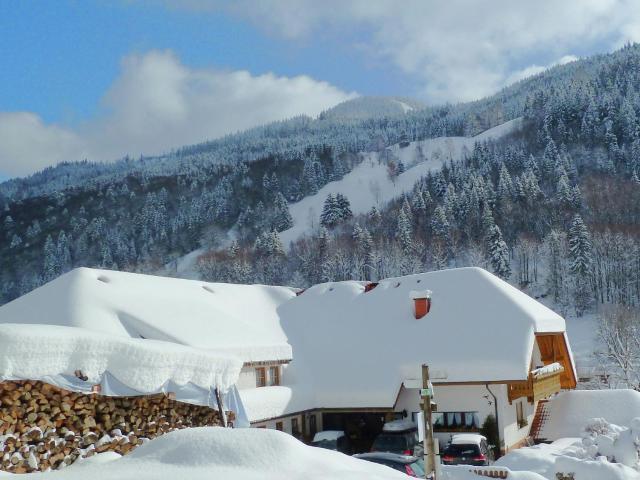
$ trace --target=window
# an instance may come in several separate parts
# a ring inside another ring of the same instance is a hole
[[[434,431],[477,431],[480,426],[477,412],[434,412],[433,417]]]
[[[297,417],[291,419],[291,426],[292,434],[295,435],[299,434],[299,426],[298,419]]]
[[[263,367],[258,367],[260,368],[256,368],[256,386],[258,387],[262,387],[266,386],[266,369]]]
[[[516,414],[517,418],[518,428],[522,428],[528,425],[527,419],[526,418],[524,414],[524,406],[522,401],[516,403]]]
[[[276,430],[281,431],[285,430],[284,429],[283,426],[283,422],[281,421],[277,422],[276,422],[275,426]]]
[[[313,436],[317,431],[317,419],[315,414],[311,414],[309,418],[309,423],[310,435]]]
[[[269,368],[269,385],[274,386],[280,385],[280,367],[278,366],[272,366],[270,367]]]

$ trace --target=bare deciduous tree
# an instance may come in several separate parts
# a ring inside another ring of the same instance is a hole
[[[603,347],[595,354],[603,365],[610,386],[614,388],[627,388],[640,389],[640,310],[627,306],[613,306],[602,310],[599,319],[598,336]]]

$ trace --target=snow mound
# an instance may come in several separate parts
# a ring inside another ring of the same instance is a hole
[[[602,418],[611,423],[618,425],[630,425],[633,419],[640,416],[640,392],[632,390],[597,390],[591,391],[579,390],[560,393],[549,401],[546,408],[548,417],[538,435],[539,438],[553,441],[565,437],[581,437],[585,427],[590,420],[596,418]]]
[[[289,244],[316,227],[326,198],[330,194],[341,193],[348,198],[354,215],[364,214],[374,206],[379,207],[403,194],[411,191],[418,180],[430,172],[439,170],[447,162],[460,160],[471,154],[475,143],[496,140],[521,128],[523,118],[517,118],[490,129],[474,137],[440,137],[426,140],[394,145],[387,150],[405,165],[406,171],[394,178],[389,177],[387,165],[382,159],[382,155],[377,152],[368,152],[363,154],[364,160],[340,180],[328,183],[314,194],[288,206],[293,220],[293,227],[280,233],[283,244],[288,248]]]
[[[348,479],[407,479],[404,474],[384,466],[347,456],[338,452],[307,446],[286,433],[263,429],[226,429],[214,427],[205,427],[175,431],[157,438],[139,447],[129,455],[106,463],[83,462],[58,472],[46,474],[31,474],[43,479],[53,478],[71,480],[91,478],[95,480],[117,479],[122,480],[188,479],[193,480],[227,479],[232,480],[266,480],[285,479],[289,480]]]
[[[78,369],[87,377],[86,381],[98,384],[107,371],[127,386],[140,392],[154,392],[168,381],[183,385],[190,383],[206,389],[214,386],[226,391],[236,382],[243,362],[235,357],[223,356],[169,342],[139,339],[110,335],[81,328],[50,325],[4,324],[0,330],[0,378],[11,379],[44,379],[48,376],[65,375],[73,376]]]
[[[530,471],[535,472],[550,480],[556,479],[558,474],[562,476],[571,475],[574,480],[640,480],[639,452],[640,448],[640,418],[634,418],[627,428],[608,423],[603,419],[594,419],[585,425],[583,439],[562,439],[551,444],[544,444],[514,450],[498,460],[495,464],[517,471]]]

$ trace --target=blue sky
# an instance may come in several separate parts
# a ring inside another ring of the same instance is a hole
[[[55,8],[43,8],[44,3],[33,0],[4,0],[0,5],[0,30],[4,39],[0,44],[3,74],[0,104],[3,110],[24,110],[37,112],[47,122],[63,121],[73,123],[96,114],[101,97],[118,75],[121,59],[130,53],[170,49],[187,65],[196,68],[217,67],[235,70],[245,69],[256,75],[269,72],[287,76],[304,74],[327,81],[343,90],[375,95],[397,95],[410,93],[411,83],[396,69],[368,64],[356,52],[339,49],[338,42],[327,35],[321,42],[307,40],[296,42],[271,36],[253,27],[250,23],[226,14],[215,12],[204,15],[196,11],[171,9],[161,5],[65,0],[56,1]]]
[[[298,114],[314,115],[356,95],[394,95],[415,97],[428,104],[473,100],[489,94],[516,80],[585,55],[611,51],[630,41],[640,40],[640,12],[633,0],[495,0],[488,4],[467,0],[334,0],[96,0],[43,2],[34,0],[3,0],[0,4],[0,178],[25,175],[58,162],[84,159],[110,161],[125,155],[155,154]]]

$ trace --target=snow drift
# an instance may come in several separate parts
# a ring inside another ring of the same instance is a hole
[[[341,453],[305,445],[288,434],[274,430],[258,429],[229,429],[203,427],[172,432],[142,445],[131,454],[121,458],[111,456],[106,462],[101,461],[99,454],[95,460],[81,462],[59,472],[31,474],[20,476],[26,478],[71,480],[105,480],[109,479],[128,480],[187,479],[194,480],[226,479],[233,480],[277,480],[358,479],[365,478],[375,480],[407,479],[406,475],[384,466],[347,456]]]
[[[538,438],[554,441],[561,438],[572,437],[580,437],[586,424],[593,418],[602,418],[611,423],[619,425],[630,425],[633,419],[640,416],[640,392],[632,390],[576,390],[562,392],[548,401],[546,408],[548,417],[538,434]]]

